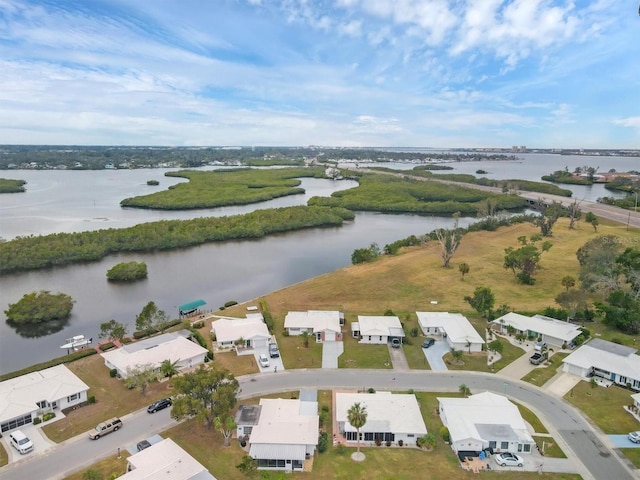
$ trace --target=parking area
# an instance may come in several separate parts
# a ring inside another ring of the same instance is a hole
[[[432,370],[437,371],[448,370],[444,361],[443,356],[450,351],[449,345],[446,340],[442,340],[436,339],[435,343],[428,348],[421,348]]]
[[[284,367],[281,356],[271,358],[267,347],[263,347],[261,348],[256,348],[254,351],[254,357],[257,365],[261,373],[283,371]],[[268,360],[268,366],[262,366],[260,362],[260,356],[261,354],[265,355]]]
[[[338,368],[338,357],[342,354],[344,350],[344,346],[342,341],[325,341],[322,345],[323,349],[322,356],[322,368]]]
[[[42,433],[42,429],[38,426],[32,424],[21,426],[19,429],[34,443],[34,448],[31,452],[21,455],[15,448],[10,445],[9,438],[10,431],[2,434],[2,438],[0,440],[8,455],[8,462],[9,464],[28,459],[29,458],[34,455],[38,455],[47,450],[55,445]]]

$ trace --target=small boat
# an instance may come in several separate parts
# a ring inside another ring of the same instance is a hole
[[[66,343],[59,348],[70,350],[71,349],[78,349],[86,346],[92,343],[92,338],[87,338],[83,335],[79,335],[66,339]]]

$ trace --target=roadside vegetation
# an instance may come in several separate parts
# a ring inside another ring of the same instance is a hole
[[[0,178],[0,194],[5,193],[19,193],[27,191],[24,186],[27,182],[23,180],[19,180],[9,179]]]
[[[166,190],[148,195],[129,198],[121,201],[121,206],[141,208],[171,210],[210,208],[257,203],[284,196],[304,193],[304,189],[298,187],[301,177],[324,178],[324,169],[317,168],[286,168],[259,170],[250,168],[209,171],[187,171],[167,172],[165,176],[186,178],[190,181],[171,186]]]

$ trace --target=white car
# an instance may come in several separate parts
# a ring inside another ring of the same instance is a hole
[[[269,367],[270,363],[268,356],[265,354],[260,354],[259,357],[259,362],[260,366],[264,368]]]
[[[633,431],[635,432],[630,432],[628,435],[628,439],[632,442],[636,443],[640,443],[640,431]]]
[[[16,430],[11,432],[9,436],[11,445],[21,454],[25,454],[33,450],[34,446],[31,440],[20,430]]]
[[[506,452],[504,453],[500,453],[495,456],[496,463],[501,466],[516,466],[521,467],[525,464],[523,458],[513,453]]]

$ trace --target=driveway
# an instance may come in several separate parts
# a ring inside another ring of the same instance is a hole
[[[449,344],[444,340],[436,340],[432,346],[428,348],[421,348],[429,364],[431,369],[435,371],[443,371],[448,369],[443,359],[443,356],[450,351]]]
[[[535,368],[539,368],[529,362],[529,358],[533,355],[534,350],[531,346],[530,350],[526,351],[518,358],[497,372],[499,375],[514,379],[520,379],[526,375]],[[538,367],[542,369],[546,367]]]
[[[389,343],[388,347],[392,364],[393,369],[397,371],[408,371],[410,370],[404,351],[402,347],[398,348],[393,348]]]
[[[31,458],[35,455],[41,454],[56,444],[48,439],[40,427],[32,424],[27,424],[18,428],[34,443],[34,448],[32,452],[22,455],[12,446],[10,445],[9,438],[9,431],[2,435],[1,441],[8,455],[8,463],[10,464]]]
[[[322,357],[322,368],[338,368],[338,357],[343,353],[344,349],[344,345],[342,341],[327,341],[322,344],[323,348]]]
[[[255,348],[254,355],[255,361],[261,373],[271,372],[275,372],[284,370],[284,366],[281,357],[271,358],[269,354],[268,347]],[[259,354],[265,354],[269,360],[269,367],[263,367],[260,365],[259,358]]]

